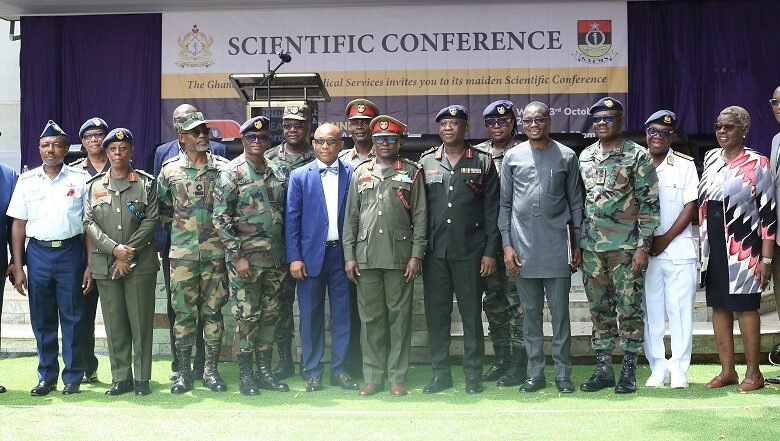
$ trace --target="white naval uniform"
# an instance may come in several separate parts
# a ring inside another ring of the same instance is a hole
[[[664,369],[671,371],[678,370],[685,374],[690,364],[692,341],[692,320],[696,289],[697,270],[696,265],[696,248],[690,223],[681,234],[672,240],[666,250],[657,256],[649,258],[648,268],[645,277],[645,293],[643,304],[646,313],[645,326],[644,348],[651,370]],[[697,200],[698,175],[693,160],[670,149],[665,160],[656,167],[659,183],[660,223],[653,235],[659,236],[667,232],[677,219],[686,203]],[[665,334],[665,312],[669,322],[672,356],[667,362],[663,338]]]

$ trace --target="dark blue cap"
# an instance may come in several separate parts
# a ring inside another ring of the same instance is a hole
[[[97,128],[101,128],[108,131],[108,126],[106,122],[102,119],[98,117],[93,117],[84,122],[79,130],[79,138],[83,137],[85,131],[90,129]]]
[[[125,128],[116,128],[111,130],[103,141],[102,144],[102,148],[105,149],[111,142],[120,141],[124,141],[128,142],[133,146],[133,137],[132,132]]]
[[[483,113],[483,117],[500,117],[509,116],[516,117],[513,111],[514,105],[511,101],[507,100],[498,100],[491,103],[484,109]]]
[[[651,124],[656,124],[669,127],[673,129],[676,128],[677,119],[676,115],[672,112],[668,110],[659,110],[652,114],[646,121],[644,126],[648,126]]]
[[[442,119],[449,118],[459,119],[468,121],[468,110],[464,106],[460,105],[450,105],[440,110],[436,116],[435,121],[438,122]]]
[[[270,121],[267,117],[263,116],[257,116],[246,121],[240,128],[240,133],[243,134],[250,131],[258,131],[265,130],[270,131]]]
[[[61,127],[57,123],[52,120],[49,120],[39,138],[54,136],[65,136],[67,139],[67,135]]]
[[[614,98],[608,96],[603,98],[602,98],[590,107],[589,112],[592,115],[597,112],[610,110],[623,112],[624,108],[621,102]]]

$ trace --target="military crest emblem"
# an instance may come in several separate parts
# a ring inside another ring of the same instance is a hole
[[[122,140],[126,137],[125,136],[124,132],[120,130],[116,134],[116,138],[121,141]]]
[[[379,123],[380,129],[385,130],[389,127],[389,125],[388,121],[382,121]]]
[[[256,129],[262,129],[263,125],[261,120],[256,120],[254,123],[255,130]]]
[[[614,107],[614,102],[611,100],[606,100],[605,99],[604,104],[607,108],[611,108]]]
[[[458,112],[458,109],[455,107],[450,107],[448,111],[451,116],[456,116]]]
[[[503,106],[497,106],[496,110],[500,115],[504,115],[506,111],[506,108]]]
[[[210,67],[215,63],[210,48],[213,44],[213,37],[201,32],[197,25],[194,25],[190,32],[178,38],[177,41],[180,47],[178,55],[178,60],[175,64],[180,67]]]
[[[669,124],[671,124],[672,120],[670,116],[669,115],[665,115],[663,118],[664,123]]]
[[[92,120],[92,124],[96,127],[101,127],[102,125],[100,119],[96,118],[93,118]]]
[[[579,51],[572,54],[577,60],[583,62],[591,64],[598,64],[613,60],[618,54],[612,50],[612,20],[577,20],[577,44]]]
[[[291,114],[298,114],[300,110],[301,109],[297,106],[290,106],[287,108],[288,112],[286,113]]]
[[[365,106],[364,104],[361,104],[357,105],[357,111],[360,113],[364,113],[365,111]]]

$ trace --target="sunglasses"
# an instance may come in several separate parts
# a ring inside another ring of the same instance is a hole
[[[778,99],[772,98],[774,99],[770,99],[769,102],[772,107],[779,107],[780,105],[780,100]]]
[[[730,132],[734,130],[737,126],[736,124],[732,124],[728,123],[725,124],[715,123],[714,126],[715,131],[717,132],[721,130],[725,130],[726,132]]]
[[[604,116],[595,116],[592,118],[593,124],[598,124],[602,122],[602,121],[606,123],[610,123],[614,122],[617,118],[617,116],[615,115],[606,115]]]
[[[96,133],[92,133],[84,134],[81,138],[85,140],[97,139],[101,139],[105,138],[106,134],[105,132],[100,132]]]
[[[485,118],[485,127],[489,128],[496,127],[506,127],[509,123],[509,118],[503,117],[499,117],[497,118]]]
[[[269,140],[271,138],[267,135],[263,134],[253,134],[249,133],[249,134],[244,135],[244,139],[251,143],[258,142],[265,142]]]
[[[207,127],[201,127],[183,133],[187,133],[193,135],[194,137],[198,137],[202,135],[207,135],[210,133],[210,129]]]
[[[376,144],[384,144],[385,142],[389,144],[394,144],[398,141],[399,137],[396,135],[375,135],[377,136],[373,136],[373,139]]]
[[[283,129],[286,130],[290,130],[294,128],[299,130],[303,128],[304,124],[301,122],[297,122],[295,123],[286,123],[282,124]]]
[[[543,117],[545,118],[522,119],[522,121],[523,125],[528,126],[532,125],[533,124],[541,125],[545,123],[547,119],[547,117]]]
[[[335,138],[314,138],[314,144],[318,145],[322,145],[326,144],[330,146],[336,145],[339,140]]]
[[[675,131],[669,130],[660,130],[653,128],[647,128],[645,132],[648,136],[652,137],[659,136],[662,138],[666,139],[670,137],[674,132]]]

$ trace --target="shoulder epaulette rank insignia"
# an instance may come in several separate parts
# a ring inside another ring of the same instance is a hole
[[[666,161],[667,164],[673,166],[674,164],[674,157],[672,156],[667,156]]]
[[[673,151],[673,153],[674,155],[690,161],[693,161],[694,159],[693,157],[686,155],[677,151]]]
[[[96,174],[96,175],[89,178],[86,183],[88,184],[99,179],[99,178],[103,176],[108,172],[103,172]]]
[[[128,174],[128,181],[132,183],[137,182],[137,177],[135,173],[133,172],[132,172]]]
[[[425,156],[434,152],[439,148],[437,147],[432,147],[425,151],[421,154],[421,157]]]
[[[149,173],[145,171],[136,169],[135,172],[136,173],[150,179],[154,179],[154,176],[153,176]]]

